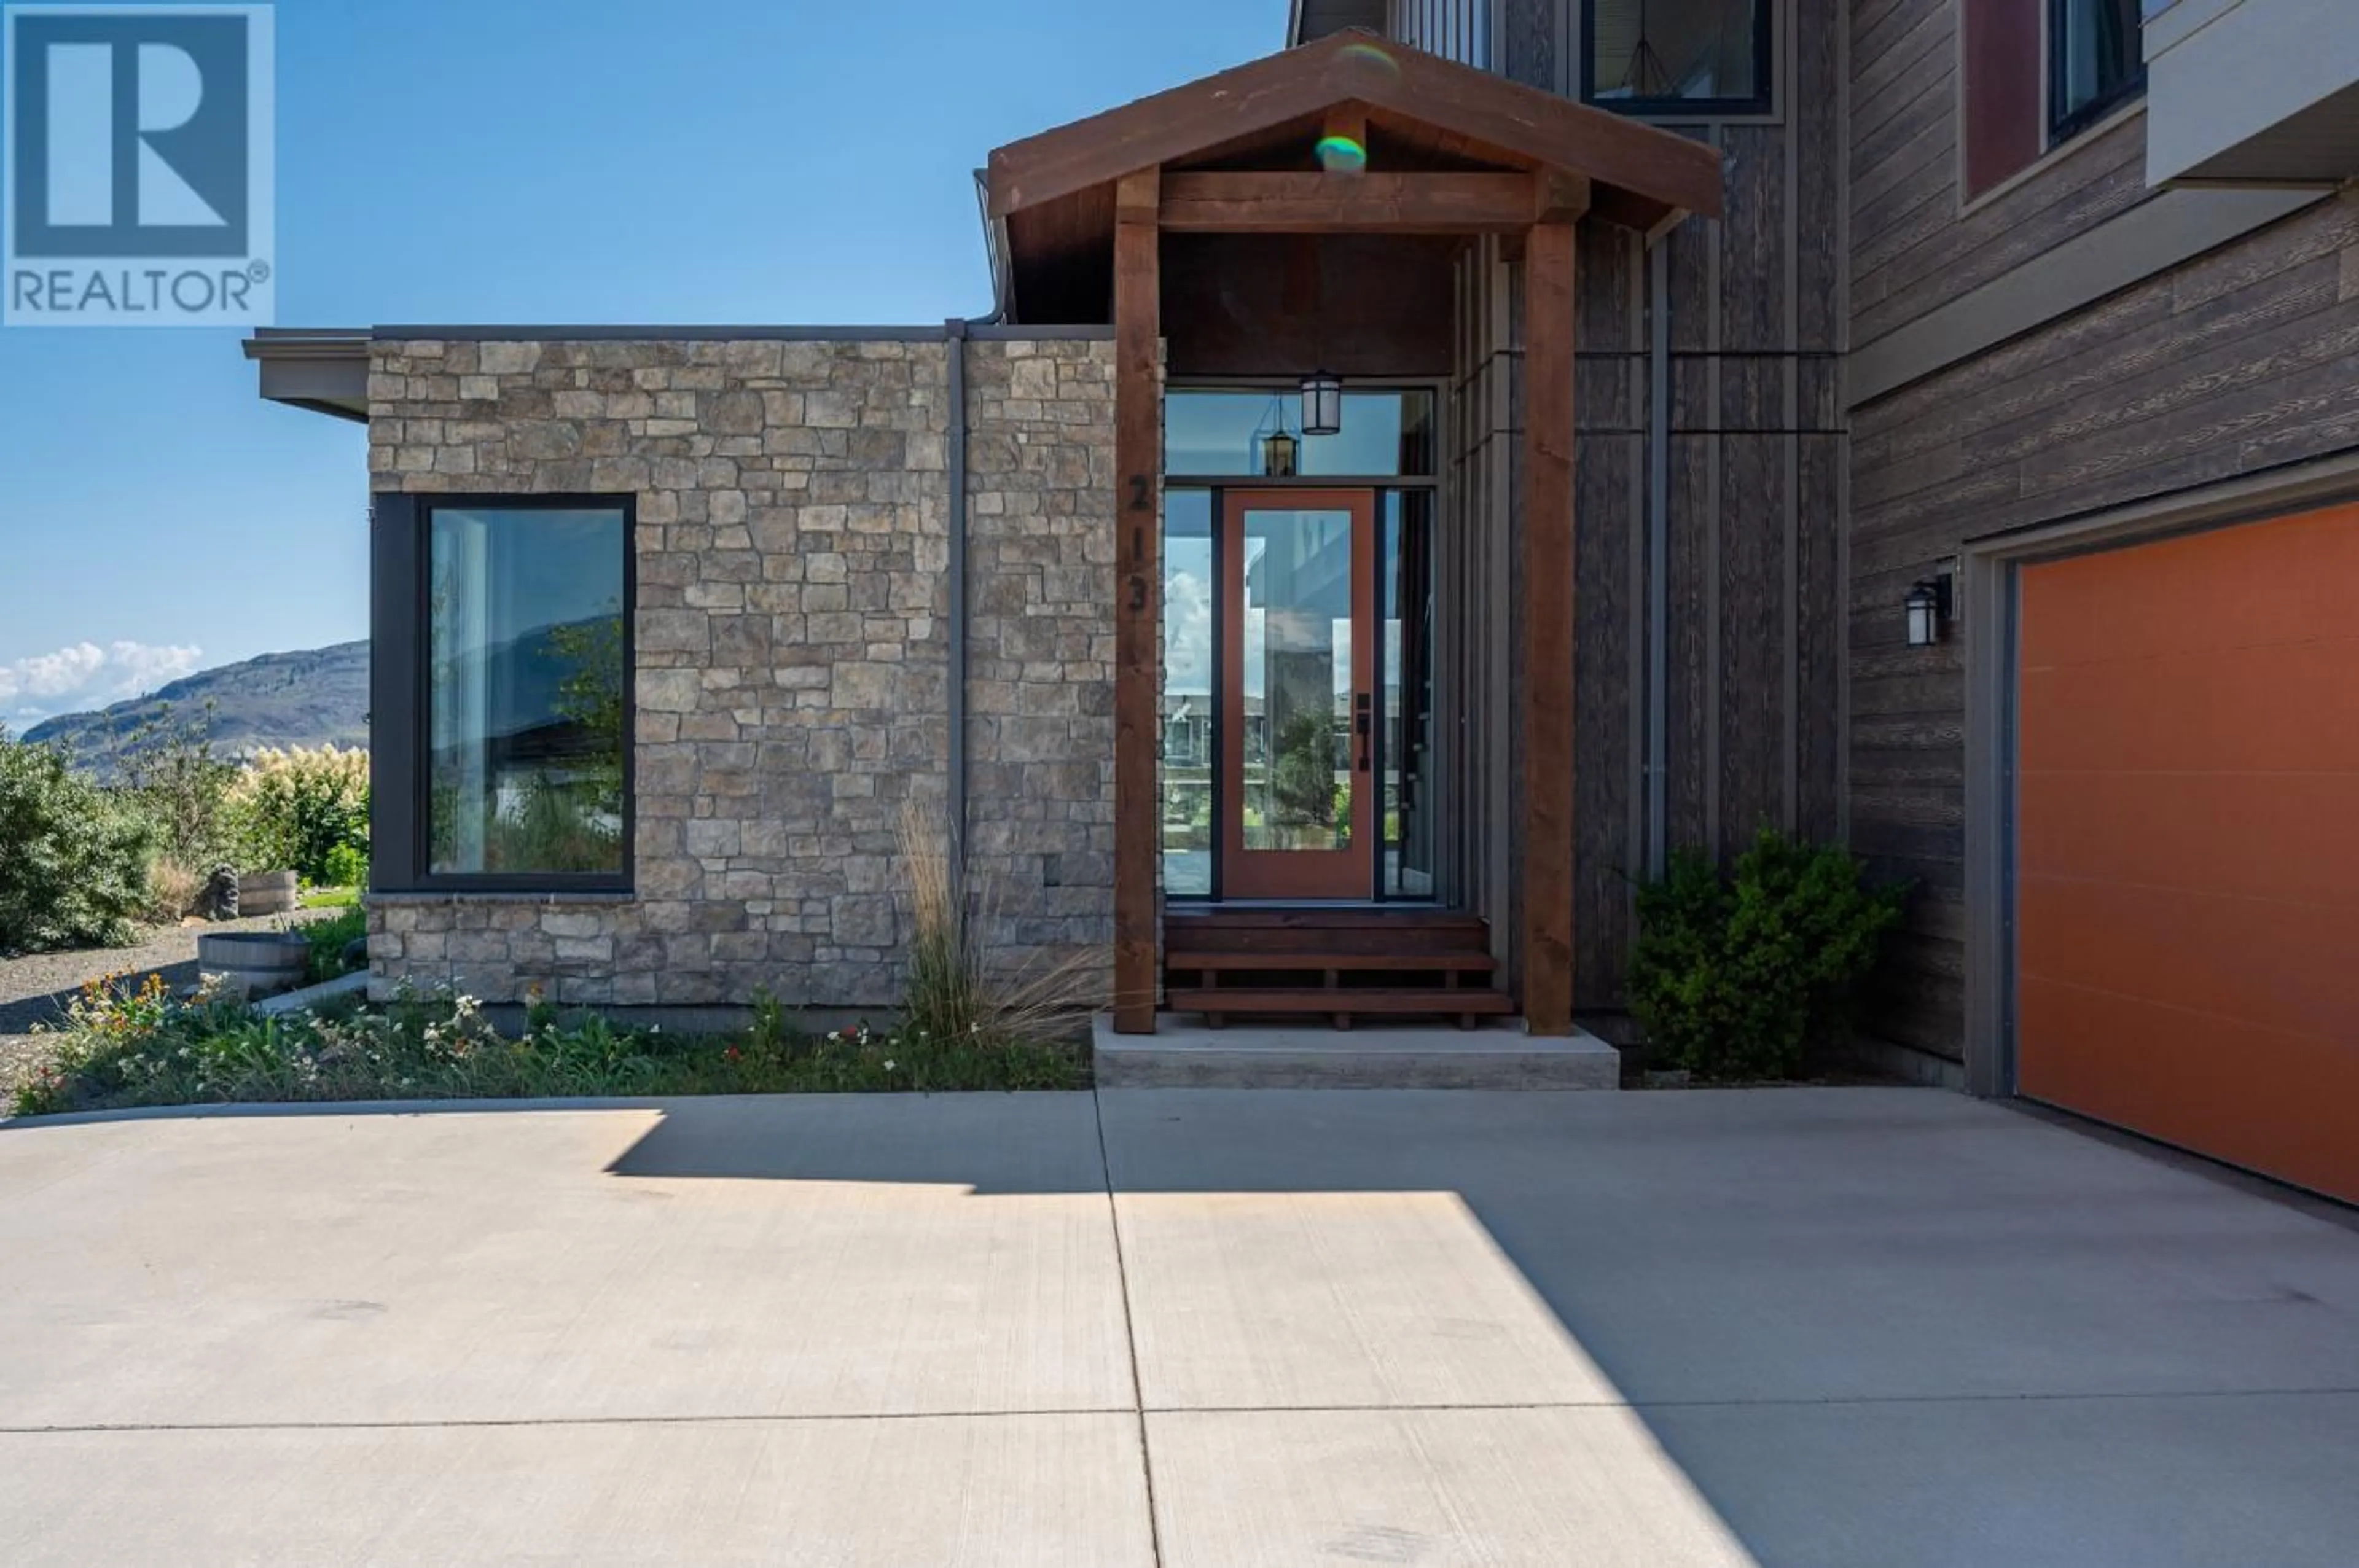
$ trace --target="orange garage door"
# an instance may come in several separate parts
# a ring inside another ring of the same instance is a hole
[[[2017,748],[2017,1061],[2021,1093],[2345,1199],[2359,1202],[2359,507],[2346,507],[2028,568],[2022,571]]]

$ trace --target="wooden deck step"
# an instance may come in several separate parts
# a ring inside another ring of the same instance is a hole
[[[1288,955],[1310,958],[1328,955],[1407,959],[1463,954],[1487,954],[1485,942],[1356,932],[1341,932],[1316,935],[1300,933],[1225,933],[1214,937],[1166,935],[1165,950],[1167,968],[1193,960],[1193,956],[1208,952]]]
[[[1498,967],[1488,953],[1466,952],[1425,954],[1256,951],[1171,951],[1166,958],[1168,971],[1316,971],[1324,969],[1359,971],[1393,970],[1489,974]]]
[[[1273,909],[1225,907],[1196,910],[1176,907],[1167,910],[1167,925],[1171,928],[1333,930],[1356,929],[1409,930],[1451,930],[1479,934],[1487,929],[1487,922],[1480,915],[1413,907],[1284,908]]]
[[[1485,930],[1440,926],[1341,927],[1329,929],[1227,927],[1197,928],[1173,923],[1166,926],[1165,947],[1168,962],[1202,952],[1237,952],[1315,955],[1329,954],[1392,957],[1487,953],[1489,943]]]
[[[1490,927],[1481,916],[1425,908],[1218,907],[1169,912],[1165,922],[1163,967],[1169,1011],[1199,1014],[1215,1030],[1230,1019],[1268,1015],[1324,1017],[1338,1029],[1350,1029],[1356,1018],[1441,1018],[1471,1030],[1481,1017],[1512,1015],[1515,1000],[1488,984],[1499,966],[1490,952]]]
[[[1167,1005],[1172,1011],[1201,1013],[1215,1023],[1227,1017],[1285,1014],[1327,1015],[1339,1027],[1346,1027],[1357,1017],[1440,1016],[1456,1018],[1462,1027],[1471,1027],[1475,1017],[1513,1012],[1514,1000],[1500,991],[1483,989],[1337,988],[1173,988],[1167,990]]]

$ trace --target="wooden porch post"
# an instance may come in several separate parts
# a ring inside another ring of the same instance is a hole
[[[1157,880],[1158,713],[1158,684],[1160,606],[1159,169],[1125,176],[1117,182],[1114,248],[1116,549],[1118,565],[1114,614],[1114,1028],[1122,1034],[1155,1033],[1158,941]]]
[[[1548,213],[1529,229],[1525,250],[1523,527],[1520,557],[1524,695],[1521,808],[1522,892],[1521,974],[1526,1029],[1535,1035],[1569,1035],[1572,1027],[1574,680],[1574,476],[1575,229],[1572,218]]]

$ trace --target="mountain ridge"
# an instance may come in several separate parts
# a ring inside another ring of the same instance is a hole
[[[114,752],[142,728],[169,714],[183,721],[201,722],[211,707],[210,738],[216,752],[233,757],[266,748],[322,746],[364,747],[367,744],[369,643],[364,639],[316,649],[268,654],[197,672],[148,693],[99,709],[55,716],[31,727],[19,738],[27,742],[59,744],[83,768],[112,773]]]

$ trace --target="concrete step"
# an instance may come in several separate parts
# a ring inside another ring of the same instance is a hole
[[[1443,1088],[1616,1089],[1620,1079],[1620,1057],[1613,1046],[1583,1032],[1563,1039],[1526,1035],[1518,1020],[1498,1021],[1471,1031],[1444,1024],[1372,1022],[1342,1033],[1320,1024],[1266,1026],[1233,1023],[1217,1030],[1166,1013],[1154,1035],[1116,1035],[1107,1017],[1097,1020],[1094,1043],[1096,1083],[1103,1087]]]

